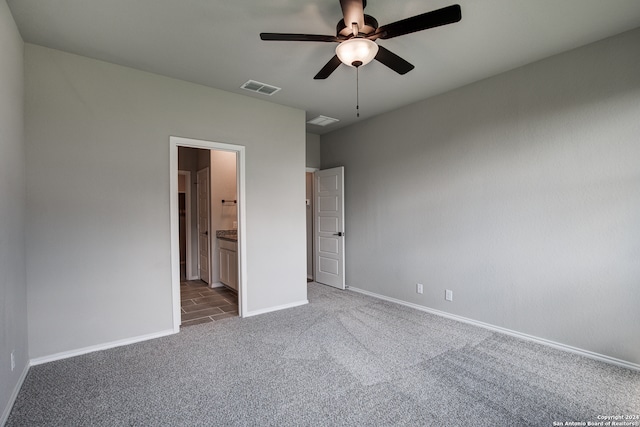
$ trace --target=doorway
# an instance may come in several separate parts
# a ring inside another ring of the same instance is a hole
[[[315,276],[314,245],[314,173],[319,169],[313,168],[306,168],[305,178],[306,192],[305,200],[306,210],[306,241],[307,263],[307,282],[314,281]]]
[[[241,318],[246,311],[246,237],[244,232],[246,219],[245,204],[245,147],[237,145],[177,137],[170,137],[170,186],[171,252],[173,315],[174,330],[178,332],[181,324],[182,312],[180,304],[180,229],[179,207],[180,199],[178,188],[178,152],[180,148],[188,148],[204,150],[211,154],[210,160],[214,159],[214,152],[233,159],[235,188],[221,197],[217,192],[214,199],[215,175],[211,181],[211,211],[218,209],[230,224],[213,224],[205,230],[209,237],[207,247],[209,254],[208,260],[211,266],[209,283],[214,287],[224,286],[220,281],[220,247],[215,229],[227,233],[225,240],[230,240],[229,234],[233,232],[235,255],[234,275],[238,304],[238,314]],[[199,256],[192,256],[191,265],[186,261],[189,270],[193,273],[189,279],[199,279],[200,266],[198,262]],[[192,243],[201,244],[202,240],[192,236]],[[203,165],[209,169],[211,163]],[[232,287],[228,282],[223,284]],[[192,194],[197,194],[192,188]]]

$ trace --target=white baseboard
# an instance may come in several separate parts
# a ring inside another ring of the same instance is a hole
[[[480,327],[537,343],[565,351],[569,352],[617,366],[633,370],[640,371],[640,364],[635,363],[586,350],[534,336],[464,317],[393,298],[371,292],[361,289],[348,286],[347,289],[352,291],[370,296],[376,298],[406,306],[428,313]]]
[[[16,399],[26,377],[30,367],[28,363],[24,368],[10,396],[6,406],[3,411],[0,420],[0,426],[4,426],[7,421]]]
[[[177,333],[174,329],[167,330],[145,335],[119,340],[78,349],[35,358],[30,360],[30,365],[33,366],[77,356],[85,354],[140,342],[170,335]]]
[[[313,275],[308,275],[307,278],[308,279],[313,281],[314,279]]]
[[[301,306],[309,303],[308,299],[307,300],[300,301],[288,304],[258,310],[250,311],[242,314],[244,318],[268,313],[285,309]]]
[[[214,282],[216,283],[212,283],[208,286],[211,288],[218,288],[226,286],[220,282]]]

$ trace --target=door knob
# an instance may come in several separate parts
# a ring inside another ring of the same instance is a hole
[[[339,232],[337,233],[332,234],[335,236],[344,236],[344,232]]]

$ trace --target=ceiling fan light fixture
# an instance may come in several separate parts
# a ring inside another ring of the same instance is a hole
[[[356,67],[367,64],[373,60],[377,54],[378,50],[378,46],[374,41],[363,38],[353,38],[342,42],[336,47],[336,54],[341,62],[349,66]]]

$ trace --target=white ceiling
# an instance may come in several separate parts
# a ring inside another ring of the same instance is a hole
[[[320,114],[337,118],[341,121],[325,128],[308,125],[308,132],[322,134],[370,117],[555,54],[611,36],[640,26],[640,0],[461,0],[462,22],[377,42],[415,65],[415,69],[402,77],[376,61],[360,69],[360,119],[356,118],[356,69],[341,65],[327,80],[313,80],[314,76],[334,54],[335,45],[331,43],[260,41],[259,32],[335,34],[335,25],[342,17],[338,0],[232,0],[7,0],[23,38],[27,42],[45,46],[306,110],[308,120]],[[453,4],[450,0],[369,0],[365,12],[375,17],[381,25]],[[244,91],[239,87],[250,79],[281,87],[281,91],[270,97]]]

